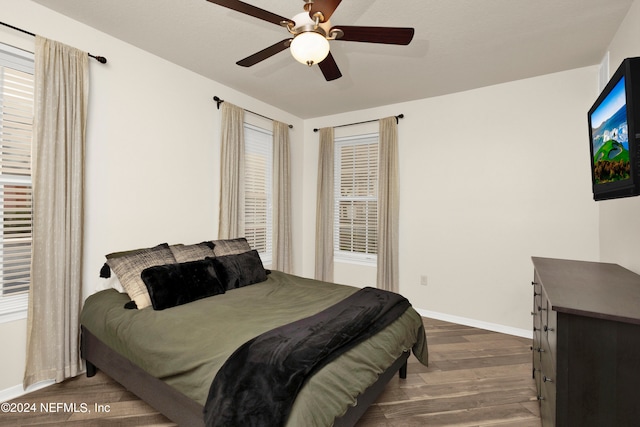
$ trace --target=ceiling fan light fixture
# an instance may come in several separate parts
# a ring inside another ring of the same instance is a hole
[[[408,45],[411,41],[415,32],[414,28],[404,27],[388,27],[345,25],[333,28],[329,20],[342,0],[305,0],[304,11],[289,19],[239,0],[207,0],[210,2],[229,9],[284,27],[294,37],[280,41],[237,62],[239,66],[250,67],[288,48],[296,60],[309,66],[317,63],[326,81],[332,81],[342,76],[333,56],[329,51],[329,41],[339,39],[344,41],[399,45]]]
[[[291,42],[290,49],[292,55],[298,62],[310,66],[319,63],[327,57],[330,49],[329,42],[326,37],[319,33],[314,31],[308,31],[297,34]]]

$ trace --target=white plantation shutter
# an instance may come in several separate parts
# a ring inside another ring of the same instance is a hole
[[[0,320],[5,321],[24,316],[27,306],[27,299],[30,281],[31,237],[32,197],[31,172],[31,146],[33,115],[34,84],[33,77],[33,55],[8,46],[0,44],[0,223],[2,231],[0,235]]]
[[[377,199],[378,177],[378,134],[371,134],[354,137],[335,139],[335,165],[334,169],[335,203],[334,249],[336,258],[369,262],[375,262],[377,250]]]
[[[245,123],[244,131],[245,141],[245,236],[251,247],[258,251],[264,264],[270,264],[272,257],[272,177],[273,153],[272,132]]]

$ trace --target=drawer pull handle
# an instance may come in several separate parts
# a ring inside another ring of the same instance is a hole
[[[546,325],[545,324],[544,329],[545,332],[550,331],[554,331],[554,328],[550,328]]]
[[[533,297],[541,295],[541,293],[538,293],[534,290],[533,296],[535,296]]]
[[[544,376],[543,377],[543,382],[553,382],[551,378]]]
[[[532,311],[531,314],[533,316],[534,316],[538,313]]]
[[[538,306],[538,310],[541,311],[545,311],[547,310],[546,307],[544,308],[540,306]]]
[[[534,332],[538,331],[539,329],[534,326],[533,329]]]
[[[532,280],[531,285],[533,285],[534,286],[538,284],[537,282],[533,281]]]
[[[545,352],[545,350],[543,348],[539,347],[534,350],[540,353]]]
[[[537,396],[537,400],[541,401],[546,399],[542,396]]]

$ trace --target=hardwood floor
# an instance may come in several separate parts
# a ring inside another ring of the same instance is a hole
[[[531,377],[531,340],[426,318],[425,317],[430,359],[429,367],[422,366],[413,356],[409,359],[407,380],[401,380],[396,377],[390,382],[384,392],[358,423],[357,427],[466,426],[481,427],[541,427],[534,382]],[[55,425],[74,426],[176,426],[173,423],[100,372],[90,379],[82,376],[40,390],[11,401],[17,405],[35,406],[36,411],[31,413],[0,413],[0,426],[51,426]],[[47,413],[41,410],[41,403],[51,410]]]
[[[536,397],[535,384],[531,376],[532,369],[530,348],[531,340],[431,319],[424,318],[430,354],[429,367],[422,366],[413,356],[409,359],[407,379],[403,381],[396,377],[388,385],[384,392],[358,423],[357,427],[463,426],[540,427],[539,405]]]

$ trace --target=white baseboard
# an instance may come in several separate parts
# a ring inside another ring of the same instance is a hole
[[[533,334],[532,330],[516,328],[511,327],[462,317],[426,310],[420,309],[414,308],[421,316],[438,320],[450,322],[467,326],[473,327],[525,338],[533,339]]]
[[[48,380],[39,382],[28,387],[25,391],[22,384],[19,384],[9,388],[0,391],[0,402],[5,402],[22,396],[26,394],[46,387],[51,385],[56,382],[53,380]]]

